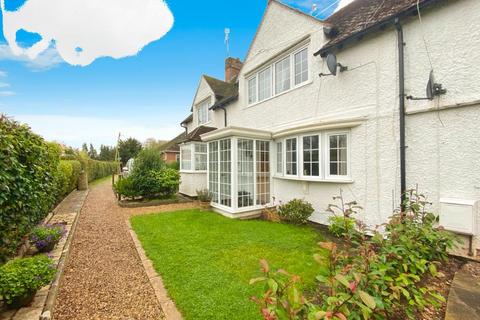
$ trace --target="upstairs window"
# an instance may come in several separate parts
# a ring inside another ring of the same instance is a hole
[[[248,80],[248,104],[252,104],[256,102],[257,102],[257,78],[255,77]]]
[[[277,94],[281,93],[290,89],[291,80],[290,77],[290,63],[291,57],[289,56],[275,64],[275,90],[276,94]]]
[[[270,64],[260,71],[256,72],[249,77],[246,82],[247,98],[248,106],[263,101],[273,96],[278,95],[291,89],[299,86],[305,83],[309,80],[309,63],[308,48],[304,48],[294,51],[278,60],[274,61]]]
[[[258,100],[261,101],[271,97],[272,93],[272,76],[271,67],[270,67],[258,73]]]
[[[201,125],[209,122],[210,120],[209,115],[210,99],[207,99],[200,103],[197,108],[198,125]]]
[[[306,48],[301,51],[295,54],[294,57],[294,67],[295,85],[298,85],[308,80],[308,49]]]

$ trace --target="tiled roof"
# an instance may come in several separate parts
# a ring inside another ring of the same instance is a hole
[[[180,143],[191,142],[200,142],[202,141],[200,136],[203,134],[216,130],[216,128],[205,126],[199,126],[186,135],[188,136],[183,138],[180,142]]]
[[[396,16],[409,12],[415,15],[417,7],[417,0],[356,0],[329,17],[325,22],[335,29],[336,33],[323,47],[318,53],[341,43],[363,32],[370,30],[374,31],[373,27],[389,22]],[[419,4],[421,8],[434,3],[439,2],[439,0],[420,0]]]
[[[181,124],[189,123],[189,122],[193,121],[193,114],[190,114],[187,118],[182,121]]]
[[[220,101],[224,99],[232,96],[238,93],[238,86],[234,83],[229,83],[206,75],[203,76],[214,93],[215,95],[216,101]]]
[[[161,152],[179,152],[180,150],[179,145],[178,145],[181,141],[185,139],[186,135],[185,131],[179,135],[165,144],[161,147]]]

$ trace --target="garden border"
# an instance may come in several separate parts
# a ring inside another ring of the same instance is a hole
[[[176,307],[174,302],[168,295],[168,293],[163,283],[161,276],[156,272],[150,259],[146,255],[144,250],[137,236],[130,223],[129,218],[127,218],[126,223],[128,230],[130,234],[139,258],[151,285],[154,290],[156,298],[161,307],[164,314],[166,320],[183,320],[182,316],[180,312]]]

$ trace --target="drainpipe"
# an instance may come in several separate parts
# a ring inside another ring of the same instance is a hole
[[[403,30],[402,26],[398,17],[395,20],[395,25],[397,33],[398,51],[399,84],[399,120],[400,142],[400,172],[401,194],[401,208],[404,213],[404,202],[406,198],[406,164],[405,123],[405,80],[404,73],[405,75],[404,58],[404,46],[405,46],[403,34]]]
[[[227,111],[225,107],[226,106],[223,106],[219,108],[222,109],[224,112],[224,127],[227,127]]]
[[[187,126],[183,123],[181,123],[181,127],[185,129],[185,134],[188,135],[188,130]]]

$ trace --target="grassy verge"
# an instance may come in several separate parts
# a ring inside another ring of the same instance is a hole
[[[248,285],[249,280],[260,275],[259,260],[265,258],[273,269],[283,268],[312,281],[317,274],[318,266],[312,257],[321,238],[318,232],[309,227],[299,227],[262,221],[246,221],[232,220],[213,213],[196,210],[187,210],[175,212],[131,217],[132,225],[155,268],[161,275],[170,295],[175,302],[185,319],[257,319],[261,318],[255,304],[248,298],[262,292],[261,287]],[[304,286],[313,287],[313,281]]]

